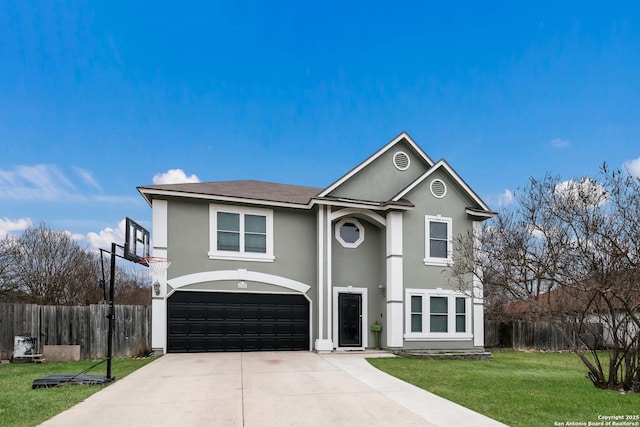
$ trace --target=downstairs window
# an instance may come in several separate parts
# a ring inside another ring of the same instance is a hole
[[[440,290],[406,289],[406,329],[405,339],[412,340],[442,339],[447,340],[464,340],[472,338],[470,308],[471,298],[459,292]]]

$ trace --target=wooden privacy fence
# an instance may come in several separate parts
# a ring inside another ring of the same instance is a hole
[[[24,336],[36,338],[37,349],[40,353],[45,345],[79,345],[82,359],[105,357],[107,353],[108,323],[108,305],[72,306],[43,306],[32,304],[0,304],[0,358],[9,359],[14,354],[14,336]],[[132,357],[148,353],[151,348],[151,307],[139,305],[116,305],[113,340],[113,357]]]
[[[535,349],[539,350],[560,351],[571,349],[571,344],[557,328],[547,322],[511,321],[507,322],[485,321],[485,346],[491,348]],[[598,348],[604,348],[603,331],[603,326],[597,322],[584,325],[586,332],[580,337],[591,346]],[[577,332],[571,324],[562,325],[565,332],[573,341],[577,341]]]

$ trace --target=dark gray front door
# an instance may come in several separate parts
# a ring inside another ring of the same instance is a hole
[[[362,347],[362,294],[339,293],[338,296],[338,311],[339,347]]]

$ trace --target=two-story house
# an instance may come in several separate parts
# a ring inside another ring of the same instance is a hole
[[[436,163],[404,132],[329,186],[317,188],[252,181],[230,181],[141,186],[137,188],[152,208],[152,254],[173,259],[169,269],[153,278],[161,285],[152,302],[153,318],[152,347],[161,352],[193,352],[269,350],[312,350],[323,351],[361,349],[374,346],[373,323],[381,324],[381,347],[395,350],[476,351],[484,348],[482,288],[470,275],[468,291],[464,292],[452,285],[444,271],[452,264],[453,236],[470,231],[495,214],[443,159]]]

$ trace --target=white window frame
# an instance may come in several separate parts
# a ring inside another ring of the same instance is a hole
[[[451,265],[453,262],[452,254],[453,234],[453,222],[451,217],[443,217],[440,215],[435,216],[431,215],[425,215],[425,257],[423,261],[425,265],[446,266]],[[432,222],[447,223],[447,258],[436,257],[432,257],[430,253],[430,223]]]
[[[273,211],[269,209],[251,208],[222,205],[210,204],[209,209],[209,218],[210,230],[209,237],[210,243],[208,255],[210,259],[227,260],[255,261],[262,262],[273,262],[275,259],[273,251]],[[217,212],[236,214],[240,215],[240,251],[230,251],[218,250],[217,245]],[[266,253],[244,252],[244,240],[245,236],[244,227],[244,215],[249,215],[264,216],[266,219]]]
[[[357,248],[360,244],[364,242],[365,236],[365,229],[363,225],[359,221],[354,218],[345,218],[337,222],[335,226],[335,238],[343,247],[348,248]],[[351,223],[355,225],[359,232],[359,236],[357,240],[353,243],[347,242],[343,239],[340,233],[340,228],[346,223]]]
[[[432,289],[406,289],[405,294],[405,332],[404,339],[408,341],[465,341],[473,339],[472,326],[472,298],[463,293],[450,290]],[[431,317],[430,306],[430,297],[446,297],[448,305],[447,318],[447,333],[442,332],[434,333],[430,332],[430,321]],[[411,332],[411,296],[422,296],[422,332]],[[456,332],[456,298],[464,298],[465,302],[465,332]]]

